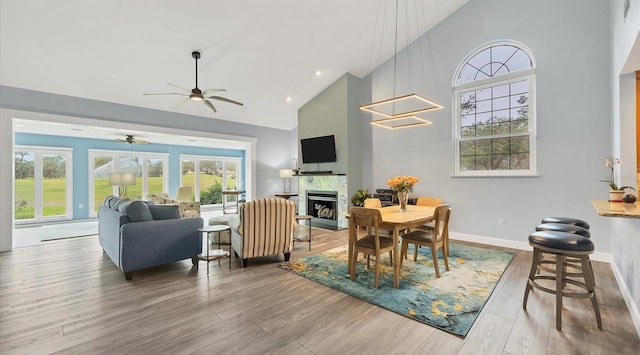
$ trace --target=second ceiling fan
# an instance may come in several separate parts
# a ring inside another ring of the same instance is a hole
[[[201,55],[199,51],[193,51],[192,56],[195,60],[195,88],[189,90],[170,83],[167,84],[186,91],[183,93],[179,93],[175,92],[171,93],[156,93],[142,94],[145,95],[174,95],[187,96],[187,98],[181,103],[178,106],[189,100],[202,102],[214,112],[218,112],[216,108],[208,99],[216,100],[233,104],[243,106],[243,103],[219,96],[213,94],[227,91],[224,89],[208,89],[202,90],[198,88],[198,67],[197,63]]]

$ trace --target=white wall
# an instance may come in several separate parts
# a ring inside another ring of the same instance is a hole
[[[610,47],[608,2],[595,0],[531,1],[473,0],[432,29],[429,36],[434,60],[435,73],[429,75],[424,94],[440,101],[446,108],[430,115],[433,125],[392,131],[376,127],[372,128],[372,161],[364,163],[372,169],[367,175],[372,176],[372,188],[386,187],[385,180],[395,175],[414,175],[420,178],[413,195],[439,195],[452,205],[453,211],[450,227],[453,233],[475,236],[497,238],[499,244],[512,245],[514,241],[526,245],[528,236],[543,216],[570,216],[587,220],[591,225],[596,252],[610,252],[610,220],[598,217],[590,200],[607,198],[608,185],[598,181],[608,175],[603,163],[605,157],[611,154],[610,99]],[[538,176],[511,178],[452,178],[453,165],[452,122],[452,81],[456,68],[466,55],[479,46],[496,39],[509,39],[521,42],[532,50],[537,63],[537,156]],[[382,81],[383,73],[374,72],[370,78],[373,95],[390,87],[392,76]],[[498,218],[505,219],[505,226],[498,226]],[[400,87],[407,77],[398,79]],[[428,62],[429,54],[423,56]],[[391,66],[387,63],[383,71]]]
[[[612,57],[611,74],[612,102],[611,120],[612,132],[612,153],[621,158],[621,174],[623,181],[631,182],[635,181],[637,165],[635,140],[640,138],[635,136],[636,114],[635,70],[640,70],[640,0],[631,0],[629,11],[626,19],[622,17],[624,0],[615,0],[610,2],[610,19],[612,24],[611,41],[613,45],[611,53]],[[613,218],[610,236],[611,250],[613,262],[612,266],[626,302],[632,314],[637,331],[640,332],[640,219],[631,219]]]

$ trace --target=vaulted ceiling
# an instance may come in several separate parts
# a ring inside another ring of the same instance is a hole
[[[15,87],[270,127],[292,130],[297,124],[297,110],[347,71],[361,78],[393,54],[393,25],[395,21],[395,1],[353,0],[170,0],[156,1],[134,0],[91,1],[83,0],[1,0],[0,5],[0,85]],[[400,7],[399,25],[403,18],[421,19],[405,34],[401,27],[398,37],[413,40],[470,0],[406,0],[411,3],[408,18]],[[143,93],[182,92],[168,83],[190,90],[195,86],[195,62],[191,55],[194,50],[200,51],[198,85],[200,89],[223,88],[227,90],[221,96],[245,103],[242,107],[219,101],[212,101],[219,111],[215,114],[200,102],[187,101],[182,96],[143,96]]]

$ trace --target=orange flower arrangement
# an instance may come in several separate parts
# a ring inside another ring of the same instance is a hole
[[[388,186],[392,188],[396,192],[412,192],[414,185],[418,183],[419,179],[413,176],[397,176],[392,178],[387,181]]]

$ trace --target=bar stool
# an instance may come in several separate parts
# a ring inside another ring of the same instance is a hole
[[[529,235],[529,243],[533,248],[533,256],[532,265],[524,295],[523,304],[523,309],[526,309],[529,292],[533,287],[556,295],[556,329],[561,331],[562,319],[562,297],[581,298],[590,298],[595,312],[598,328],[602,329],[601,317],[594,289],[594,282],[593,271],[589,262],[588,255],[594,252],[594,244],[590,239],[577,234],[552,231],[537,231]],[[542,258],[542,254],[553,254],[555,258],[555,269],[550,268],[544,265]],[[550,280],[555,281],[555,290],[538,284],[539,280]],[[580,259],[580,268],[576,268],[573,264],[565,262],[567,257]],[[565,283],[584,289],[584,293],[565,289]],[[572,268],[578,272],[567,272],[565,268]],[[584,282],[570,278],[582,277]],[[536,274],[540,270],[551,274]]]
[[[591,235],[589,230],[582,227],[577,224],[550,223],[549,223],[542,223],[536,227],[536,231],[551,231],[571,233],[580,235],[589,239]],[[580,268],[581,263],[580,259],[568,257],[565,261],[568,263],[573,263],[575,268]],[[583,225],[588,225],[586,222],[574,219],[569,220],[576,221]],[[546,260],[544,261],[539,261],[542,263],[554,263],[554,260]],[[593,280],[594,284],[595,286],[595,280]],[[590,266],[591,264],[589,259]]]
[[[576,225],[580,227],[584,228],[588,230],[590,228],[589,224],[585,221],[580,219],[565,217],[546,217],[541,220],[541,223],[559,223],[563,224]]]

